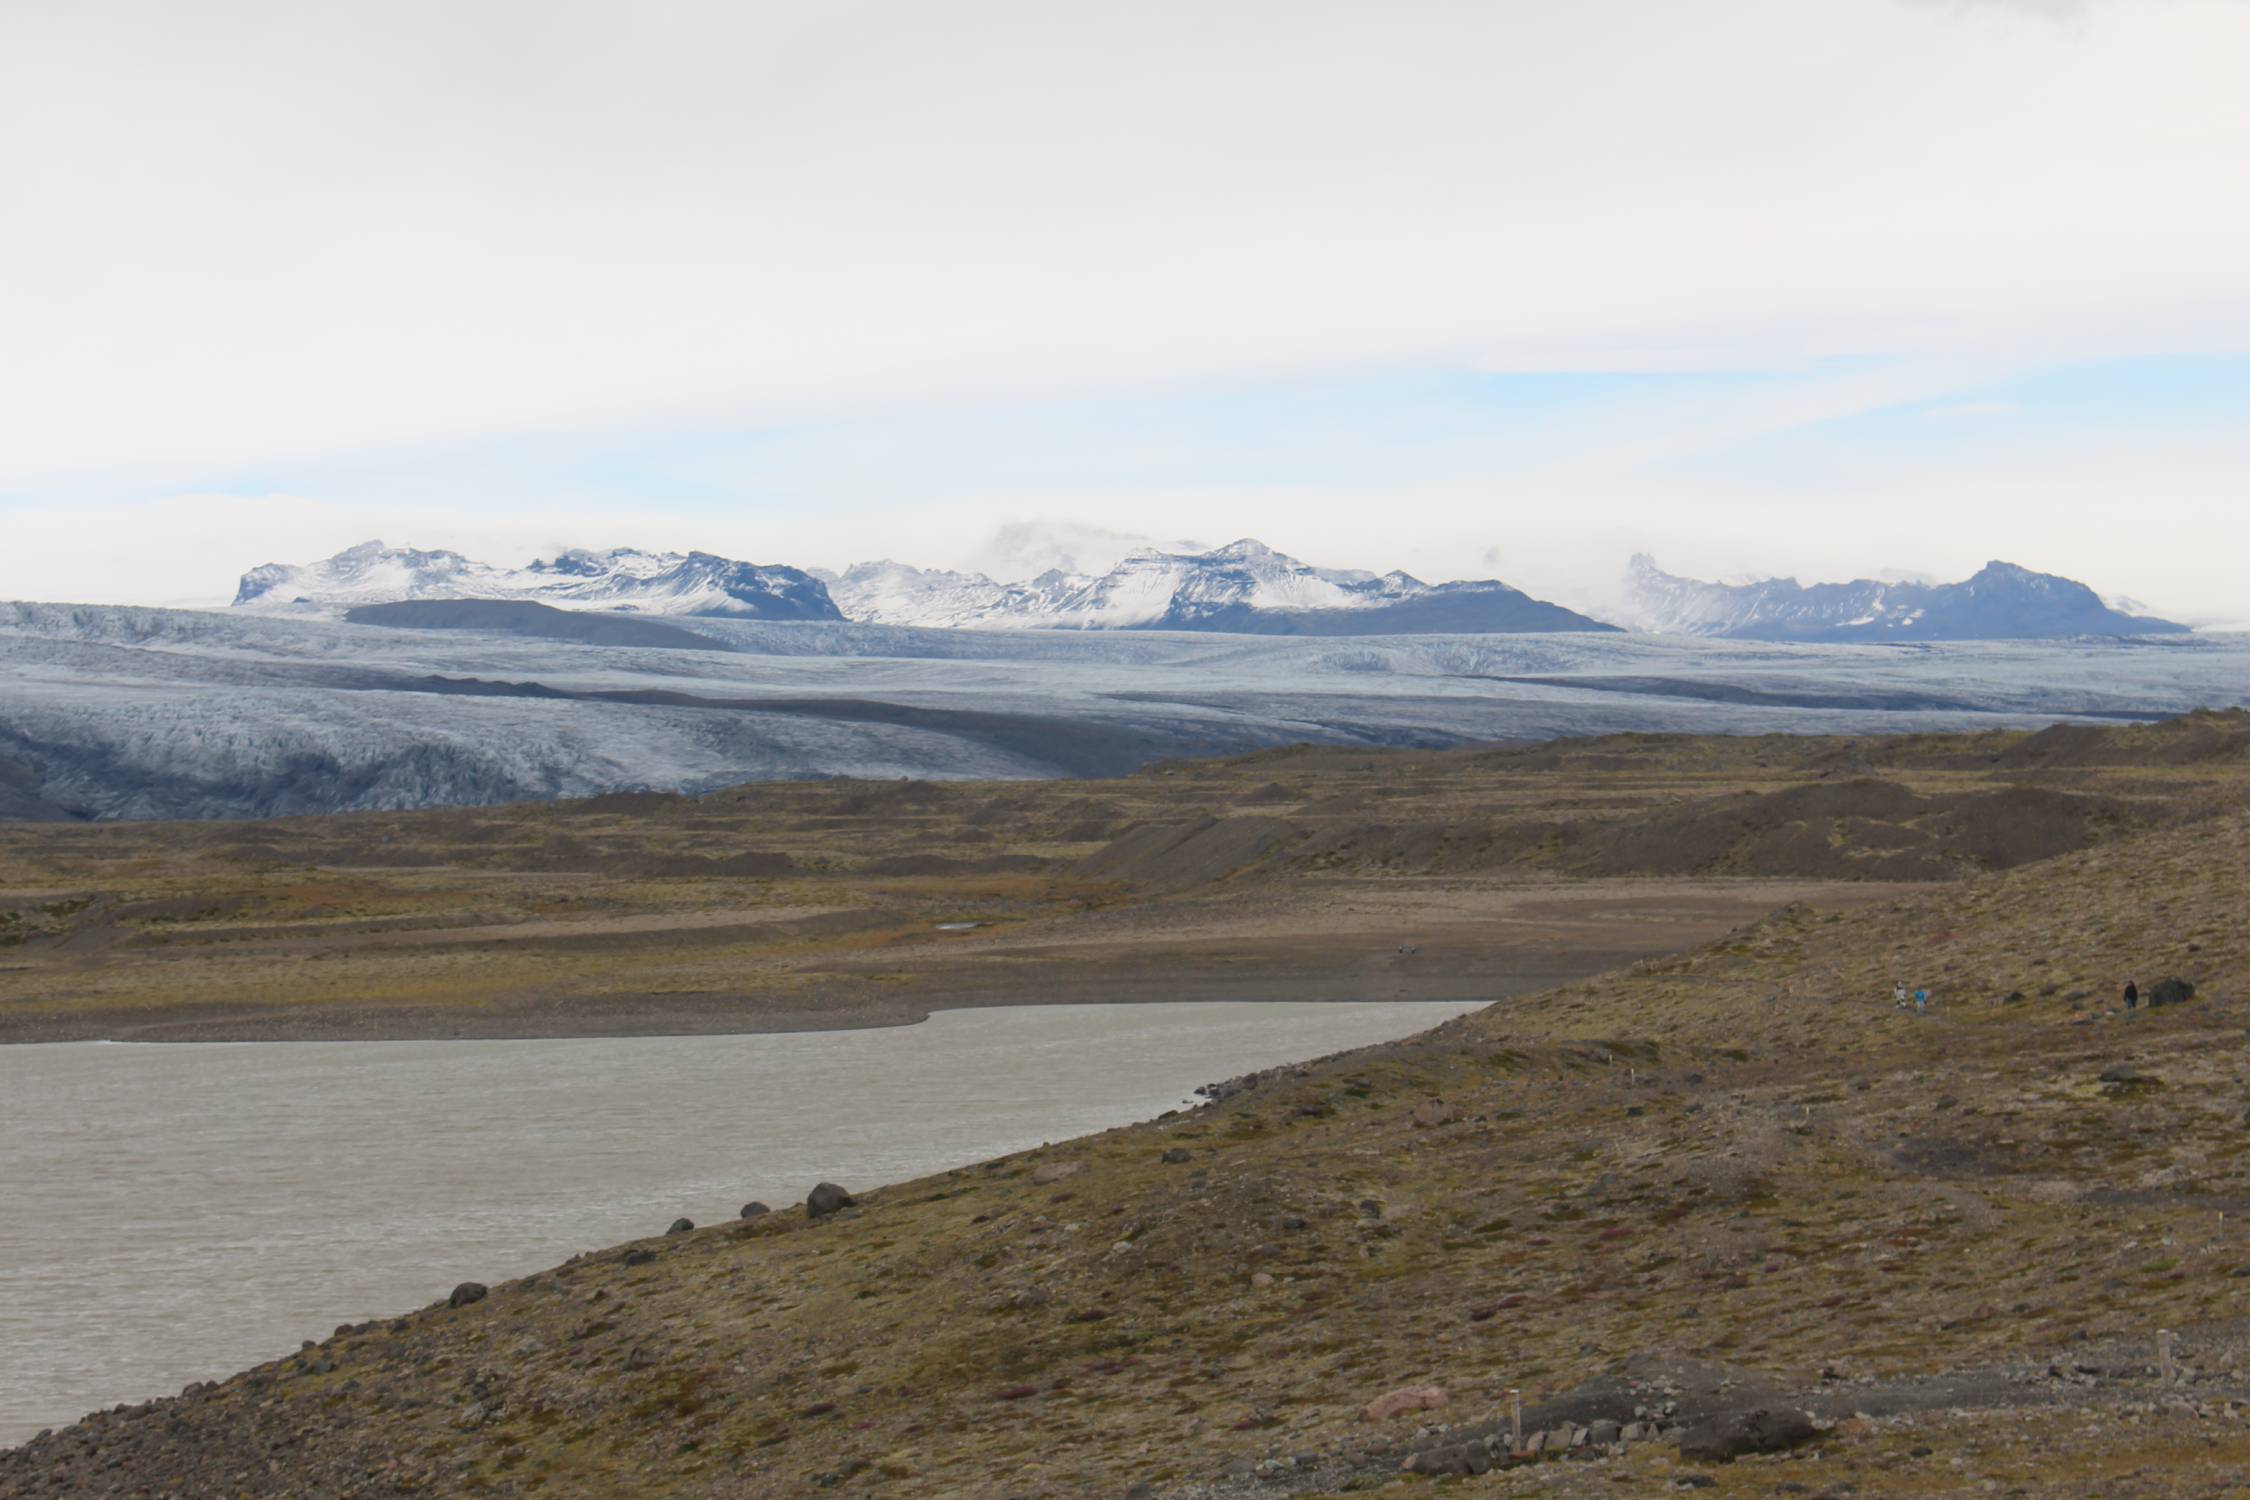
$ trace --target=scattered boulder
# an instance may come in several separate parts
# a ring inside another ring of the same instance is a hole
[[[1490,1452],[1480,1441],[1444,1445],[1409,1456],[1402,1466],[1406,1471],[1438,1476],[1457,1476],[1483,1474],[1492,1470],[1493,1460]]]
[[[1681,1434],[1679,1448],[1682,1458],[1715,1463],[1730,1462],[1743,1455],[1786,1451],[1811,1440],[1817,1432],[1810,1418],[1800,1411],[1759,1407],[1720,1412],[1692,1425]]]
[[[855,1205],[855,1200],[846,1190],[835,1184],[825,1182],[817,1185],[809,1194],[806,1203],[808,1216],[815,1219],[825,1217]]]
[[[1463,1116],[1459,1106],[1440,1099],[1430,1099],[1416,1106],[1411,1116],[1414,1125],[1425,1128],[1434,1128],[1455,1122]]]
[[[666,1231],[667,1235],[677,1235],[692,1232],[695,1227],[693,1221],[685,1217],[681,1217],[674,1220]]]
[[[2142,1081],[2143,1076],[2138,1069],[2129,1064],[2117,1063],[2104,1068],[2098,1076],[2098,1082],[2106,1084],[2132,1084]]]
[[[1412,1411],[1442,1408],[1448,1403],[1448,1395],[1440,1386],[1426,1385],[1399,1388],[1375,1397],[1360,1410],[1360,1420],[1379,1423]]]
[[[762,1202],[752,1201],[744,1205],[740,1211],[739,1218],[748,1219],[764,1216],[770,1212],[769,1207]]]
[[[2195,987],[2193,983],[2177,977],[2168,977],[2159,981],[2148,991],[2147,1004],[2152,1008],[2168,1005],[2184,1003],[2195,995]]]
[[[1083,1171],[1084,1163],[1077,1161],[1044,1162],[1033,1169],[1031,1180],[1034,1184],[1044,1186],[1060,1182]]]
[[[1587,1442],[1593,1446],[1606,1447],[1619,1443],[1622,1439],[1623,1429],[1621,1424],[1613,1420],[1601,1419],[1589,1424]]]
[[[636,1248],[627,1251],[622,1260],[622,1264],[627,1267],[633,1267],[650,1263],[655,1260],[655,1253],[645,1248]]]
[[[484,1284],[473,1282],[463,1282],[455,1287],[448,1298],[448,1307],[459,1308],[484,1300],[488,1294],[488,1289]]]
[[[1189,1162],[1192,1154],[1185,1148],[1175,1147],[1164,1150],[1160,1158],[1163,1163],[1170,1164],[1183,1164]]]

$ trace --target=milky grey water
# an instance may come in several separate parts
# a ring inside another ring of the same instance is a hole
[[[1212,1003],[1017,1007],[940,1012],[918,1027],[762,1036],[516,1041],[136,1045],[88,1044],[0,1047],[0,1446],[118,1401],[145,1399],[285,1353],[341,1323],[409,1311],[468,1279],[498,1281],[622,1239],[659,1233],[678,1215],[714,1223],[754,1197],[783,1207],[819,1180],[873,1186],[1150,1116],[1182,1102],[1195,1083],[1410,1033],[1474,1007],[1457,1004]]]

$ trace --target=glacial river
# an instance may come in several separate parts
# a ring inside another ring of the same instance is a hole
[[[918,1027],[758,1036],[524,1041],[122,1045],[99,1043],[0,1047],[0,1446],[116,1402],[146,1399],[283,1354],[345,1322],[410,1311],[466,1280],[497,1282],[624,1239],[657,1234],[683,1214],[702,1225],[733,1217],[750,1198],[786,1208],[821,1179],[863,1189],[1151,1116],[1186,1101],[1195,1084],[1419,1031],[1473,1005],[1214,1003],[1014,1007],[940,1012]]]

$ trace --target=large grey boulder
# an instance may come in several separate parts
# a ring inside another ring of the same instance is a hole
[[[1720,1412],[1690,1426],[1681,1436],[1679,1450],[1683,1458],[1709,1462],[1728,1462],[1747,1454],[1782,1452],[1811,1440],[1817,1432],[1810,1418],[1800,1411],[1759,1407]]]
[[[838,1185],[824,1182],[816,1186],[807,1197],[807,1212],[809,1217],[817,1219],[831,1215],[845,1208],[854,1206],[855,1201],[849,1193]]]
[[[2151,1008],[2186,1002],[2195,995],[2195,986],[2192,982],[2176,977],[2168,977],[2159,981],[2149,989],[2147,1003]]]

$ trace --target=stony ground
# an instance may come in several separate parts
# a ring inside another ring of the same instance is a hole
[[[1796,904],[1700,947],[1508,1001],[1416,1039],[1227,1083],[1199,1110],[874,1192],[817,1219],[800,1206],[617,1247],[546,1272],[336,1335],[222,1384],[89,1420],[0,1456],[0,1495],[588,1495],[1269,1496],[1355,1493],[2198,1496],[2235,1492],[2250,1456],[2250,1238],[2249,812],[2240,800],[2170,827],[1836,911]],[[2192,999],[2124,1013],[2115,994],[2178,976]],[[1934,991],[1927,1016],[1892,1005],[1899,979]]]
[[[1087,998],[1496,998],[1694,944],[1799,894],[1831,907],[1876,888],[2009,867],[2190,819],[2236,796],[2250,770],[2250,716],[2233,713],[2144,728],[1878,740],[1621,738],[1509,749],[1423,753],[1298,750],[1156,769],[1124,780],[1028,784],[808,783],[751,786],[698,798],[627,794],[562,804],[231,823],[62,826],[0,823],[0,1040],[440,1037],[764,1030],[911,1022],[939,1005]]]

